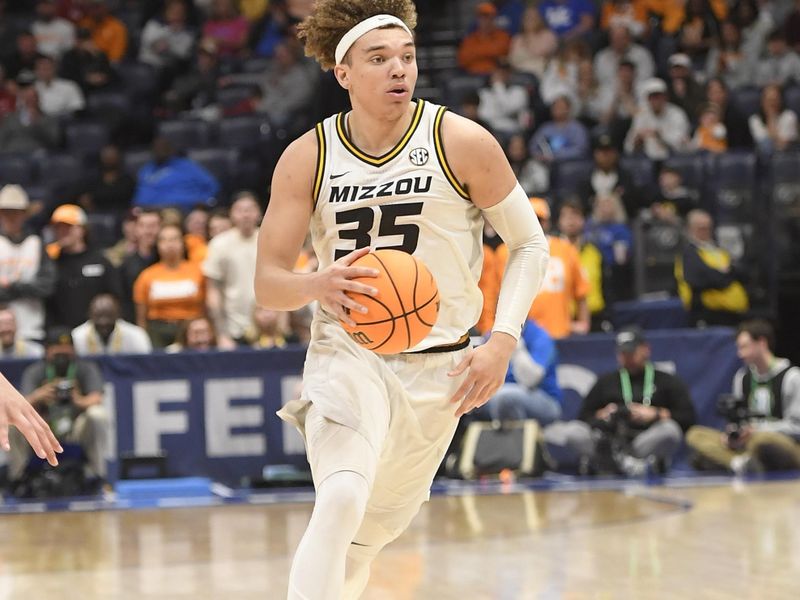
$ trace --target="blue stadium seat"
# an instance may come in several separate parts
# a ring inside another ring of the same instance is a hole
[[[680,227],[669,223],[637,219],[633,225],[635,245],[634,249],[635,283],[636,295],[640,297],[656,293],[674,293],[676,286],[674,275],[674,269],[675,257],[680,253],[683,239]]]
[[[792,110],[800,118],[800,85],[794,85],[786,90],[784,95],[786,108]]]
[[[205,148],[201,149],[190,149],[187,153],[188,158],[198,163],[215,176],[220,183],[228,181],[235,175],[240,155],[238,149],[212,148]]]
[[[259,115],[251,115],[224,119],[219,122],[218,129],[218,136],[217,140],[220,146],[228,148],[248,148],[254,146],[259,142],[268,139],[271,133],[271,128],[267,118]]]
[[[696,189],[702,193],[706,175],[706,162],[702,155],[675,155],[667,160],[665,165],[676,170],[681,174],[684,185]]]
[[[709,172],[710,190],[715,199],[716,219],[718,224],[748,223],[753,219],[754,202],[756,197],[756,156],[751,153],[741,153],[729,152],[717,155],[709,162]]]
[[[106,248],[114,245],[120,238],[120,232],[119,215],[115,213],[93,212],[87,215],[88,221],[89,233],[92,244],[101,248]]]
[[[142,63],[132,62],[127,62],[119,65],[117,69],[123,84],[129,95],[135,98],[146,99],[150,99],[156,90],[157,79],[157,75],[154,69],[148,65]]]
[[[84,156],[96,154],[109,142],[109,133],[105,124],[93,122],[75,122],[67,125],[65,131],[66,143],[68,151],[79,153]]]
[[[634,183],[637,187],[642,188],[655,184],[655,174],[652,160],[645,156],[623,156],[620,160],[620,165],[629,172],[633,179]]]
[[[112,110],[123,112],[129,111],[131,107],[130,96],[122,92],[95,92],[88,95],[87,100],[87,106],[90,113],[94,113]]]
[[[164,121],[158,124],[157,135],[162,136],[169,140],[176,150],[186,150],[190,148],[204,147],[208,144],[210,137],[210,127],[207,122],[196,120],[174,120],[172,121]]]
[[[797,241],[800,237],[800,179],[798,175],[800,171],[800,153],[796,152],[773,154],[770,165],[770,175],[773,221],[770,225],[774,247],[773,256],[777,257],[779,264],[786,269],[796,270],[800,260],[800,245]]]
[[[560,161],[556,161],[552,164],[551,171],[551,189],[562,199],[566,196],[576,192],[580,184],[590,178],[594,167],[594,162],[590,159],[577,159],[579,160]]]
[[[131,176],[136,177],[142,166],[143,166],[152,159],[152,153],[148,150],[141,150],[137,151],[130,151],[126,152],[123,158],[123,164],[126,172],[128,172]]]
[[[83,179],[85,175],[85,171],[82,162],[75,155],[63,153],[49,155],[40,160],[39,166],[42,180],[44,180],[50,185],[54,186],[77,183]]]
[[[740,110],[744,117],[748,118],[759,111],[760,105],[761,90],[756,87],[743,87],[732,91],[732,101]]]
[[[33,182],[35,174],[35,164],[33,160],[26,155],[6,154],[0,154],[0,185],[4,185],[10,183],[22,185],[24,186]]]

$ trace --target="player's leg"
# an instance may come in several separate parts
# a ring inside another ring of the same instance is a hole
[[[290,573],[288,599],[293,600],[340,600],[345,574],[346,553],[361,524],[368,500],[378,458],[373,446],[359,433],[348,427],[327,419],[312,403],[305,420],[305,429],[309,459],[317,488],[317,495],[311,519],[296,552]]]

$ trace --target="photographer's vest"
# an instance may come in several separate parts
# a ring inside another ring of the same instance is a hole
[[[748,407],[751,411],[764,415],[770,419],[783,419],[782,394],[782,386],[785,375],[793,367],[790,362],[786,367],[771,378],[765,381],[758,381],[754,378],[750,369],[747,370],[742,379],[742,390],[746,397]]]

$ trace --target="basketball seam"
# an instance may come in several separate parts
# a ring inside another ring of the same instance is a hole
[[[380,324],[392,321],[392,328],[387,337],[377,346],[369,349],[373,350],[373,351],[383,346],[391,339],[396,327],[395,322],[396,318],[393,315],[391,318],[381,321],[365,323],[357,323],[357,326]],[[371,296],[369,298],[381,306],[391,315],[393,314],[390,308],[385,304],[376,298]]]
[[[411,340],[410,331],[410,326],[403,301],[398,289],[392,277],[390,272],[383,260],[375,253],[373,255],[383,268],[396,294],[402,312],[402,316],[406,325],[408,343],[407,347],[410,347]]]
[[[411,311],[395,316],[394,315],[390,318],[383,320],[377,321],[363,322],[359,322],[358,325],[365,325],[363,326],[382,324],[387,322],[396,320],[402,317],[407,317],[413,314],[426,307],[435,300],[436,300],[439,295],[438,290],[432,298],[431,298],[423,304]]]
[[[419,310],[425,307],[433,301],[438,299],[439,296],[438,289],[434,296],[428,301],[424,304],[419,307],[415,310],[417,319],[425,325],[432,328],[434,325],[433,323],[429,323],[423,320],[419,313]]]

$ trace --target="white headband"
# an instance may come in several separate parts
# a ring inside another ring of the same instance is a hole
[[[341,64],[347,52],[360,37],[373,30],[390,25],[395,25],[403,29],[413,36],[412,32],[402,20],[394,16],[386,14],[379,14],[360,22],[347,32],[336,46],[335,53],[336,64]]]

